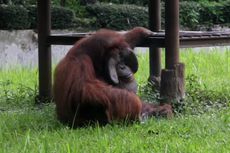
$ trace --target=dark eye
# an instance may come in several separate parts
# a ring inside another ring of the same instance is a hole
[[[124,68],[125,70],[125,65],[124,64],[120,64],[118,65],[119,69],[123,70]]]

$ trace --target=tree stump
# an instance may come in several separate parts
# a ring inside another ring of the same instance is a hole
[[[161,75],[161,76],[160,95],[163,102],[172,103],[177,103],[183,99],[184,99],[185,95],[185,83],[184,74],[185,66],[183,63],[179,63],[174,65],[173,69],[163,69]]]

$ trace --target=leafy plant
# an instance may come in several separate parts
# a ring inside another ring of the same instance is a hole
[[[138,93],[143,101],[145,101],[153,103],[159,102],[160,97],[160,93],[158,89],[150,82],[146,82],[148,83],[142,84],[139,86],[139,93]]]
[[[186,95],[186,99],[184,103],[184,106],[186,113],[193,114],[206,113],[204,112],[215,110],[224,109],[229,107],[230,105],[230,95],[225,91],[216,91],[208,89],[205,86],[205,84],[201,84],[199,80],[199,77],[195,75],[191,75],[186,78],[186,88],[187,90]]]
[[[52,17],[51,15],[52,28],[57,29],[67,29],[73,26],[72,25],[72,24],[75,16],[73,10],[67,8],[59,7],[52,7],[51,12]]]
[[[200,16],[199,11],[201,8],[200,4],[195,2],[188,2],[184,1],[186,2],[181,2],[180,5],[180,24],[184,26],[185,27],[190,27],[191,29],[195,29],[197,25],[199,22],[199,18]]]
[[[0,82],[0,90],[2,91],[0,94],[0,102],[2,107],[4,107],[1,109],[12,109],[17,106],[17,107],[21,106],[22,108],[26,106],[30,106],[34,104],[30,102],[35,100],[35,97],[38,93],[36,84],[34,88],[29,87],[22,84],[21,83],[17,84],[16,84],[9,80],[5,80]]]
[[[122,30],[129,29],[136,26],[140,26],[147,27],[148,25],[148,19],[147,21],[148,16],[148,12],[146,8],[133,5],[120,5],[116,4],[100,3],[96,3],[98,4],[86,6],[86,9],[88,13],[91,17],[96,17],[97,23],[98,28],[109,28],[118,30]]]
[[[15,29],[28,29],[30,26],[30,22],[28,20],[28,14],[26,8],[19,6],[15,6],[11,5],[9,6],[1,6],[0,4],[0,29],[8,30]]]

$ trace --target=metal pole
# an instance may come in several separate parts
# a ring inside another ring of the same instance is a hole
[[[166,53],[166,69],[173,69],[174,65],[178,63],[179,61],[179,0],[165,0],[165,35]]]
[[[161,30],[161,9],[160,0],[149,0],[149,26],[150,30],[157,32]],[[150,80],[153,81],[157,81],[153,78],[160,77],[161,73],[161,50],[160,48],[150,47],[149,59],[150,61]]]
[[[51,81],[52,83],[51,76],[51,46],[47,43],[47,39],[50,34],[51,24],[50,5],[50,0],[39,0],[37,1],[38,11],[38,49],[39,75],[39,97],[38,95],[39,102],[48,102],[44,100],[50,100],[51,98]]]

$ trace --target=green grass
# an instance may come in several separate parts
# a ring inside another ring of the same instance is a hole
[[[177,117],[171,120],[160,120],[152,119],[143,124],[137,124],[125,126],[123,125],[108,125],[104,127],[91,127],[73,130],[69,129],[58,124],[53,116],[46,109],[44,112],[38,111],[29,111],[22,113],[16,112],[6,113],[2,114],[0,119],[1,131],[0,139],[1,145],[0,152],[34,152],[84,152],[88,153],[91,152],[100,153],[109,152],[131,152],[135,153],[156,152],[200,152],[205,153],[228,152],[230,148],[229,144],[230,142],[229,135],[230,129],[230,115],[229,111],[225,111],[214,114],[208,114],[200,116],[183,116]],[[51,112],[53,110],[49,108]]]
[[[142,124],[138,123],[127,125],[115,124],[102,127],[90,127],[72,130],[64,126],[57,121],[55,117],[54,104],[48,104],[41,107],[34,105],[34,98],[37,93],[37,70],[18,68],[7,70],[0,70],[0,153],[21,153],[25,152],[32,153],[67,153],[72,152],[87,153],[128,152],[132,153],[161,152],[206,153],[214,153],[219,152],[224,153],[228,153],[230,149],[230,112],[229,108],[230,104],[230,51],[227,47],[224,51],[215,50],[207,52],[203,51],[199,52],[195,52],[189,49],[181,50],[181,59],[186,65],[186,78],[187,98],[185,101],[184,112],[176,115],[174,118],[169,120],[152,118]],[[146,81],[149,75],[148,70],[148,54],[139,55],[140,67],[136,77],[141,86],[140,89],[146,88]],[[152,92],[147,89],[140,93],[141,97],[151,96]]]
[[[230,80],[230,48],[226,48],[226,49],[221,51],[216,48],[207,51],[207,49],[202,49],[198,52],[199,51],[193,51],[193,49],[181,49],[180,52],[180,61],[184,63],[185,63],[186,78],[192,75],[194,75],[198,76],[200,84],[207,86],[210,90],[211,89],[221,88],[227,84],[229,85],[230,83],[229,78]],[[141,54],[143,55],[139,55],[139,65],[140,67],[136,76],[137,81],[142,84],[145,83],[149,76],[149,59],[148,54]],[[164,62],[164,51],[162,51],[162,67],[164,68],[165,63]],[[230,86],[228,86],[229,90]]]

